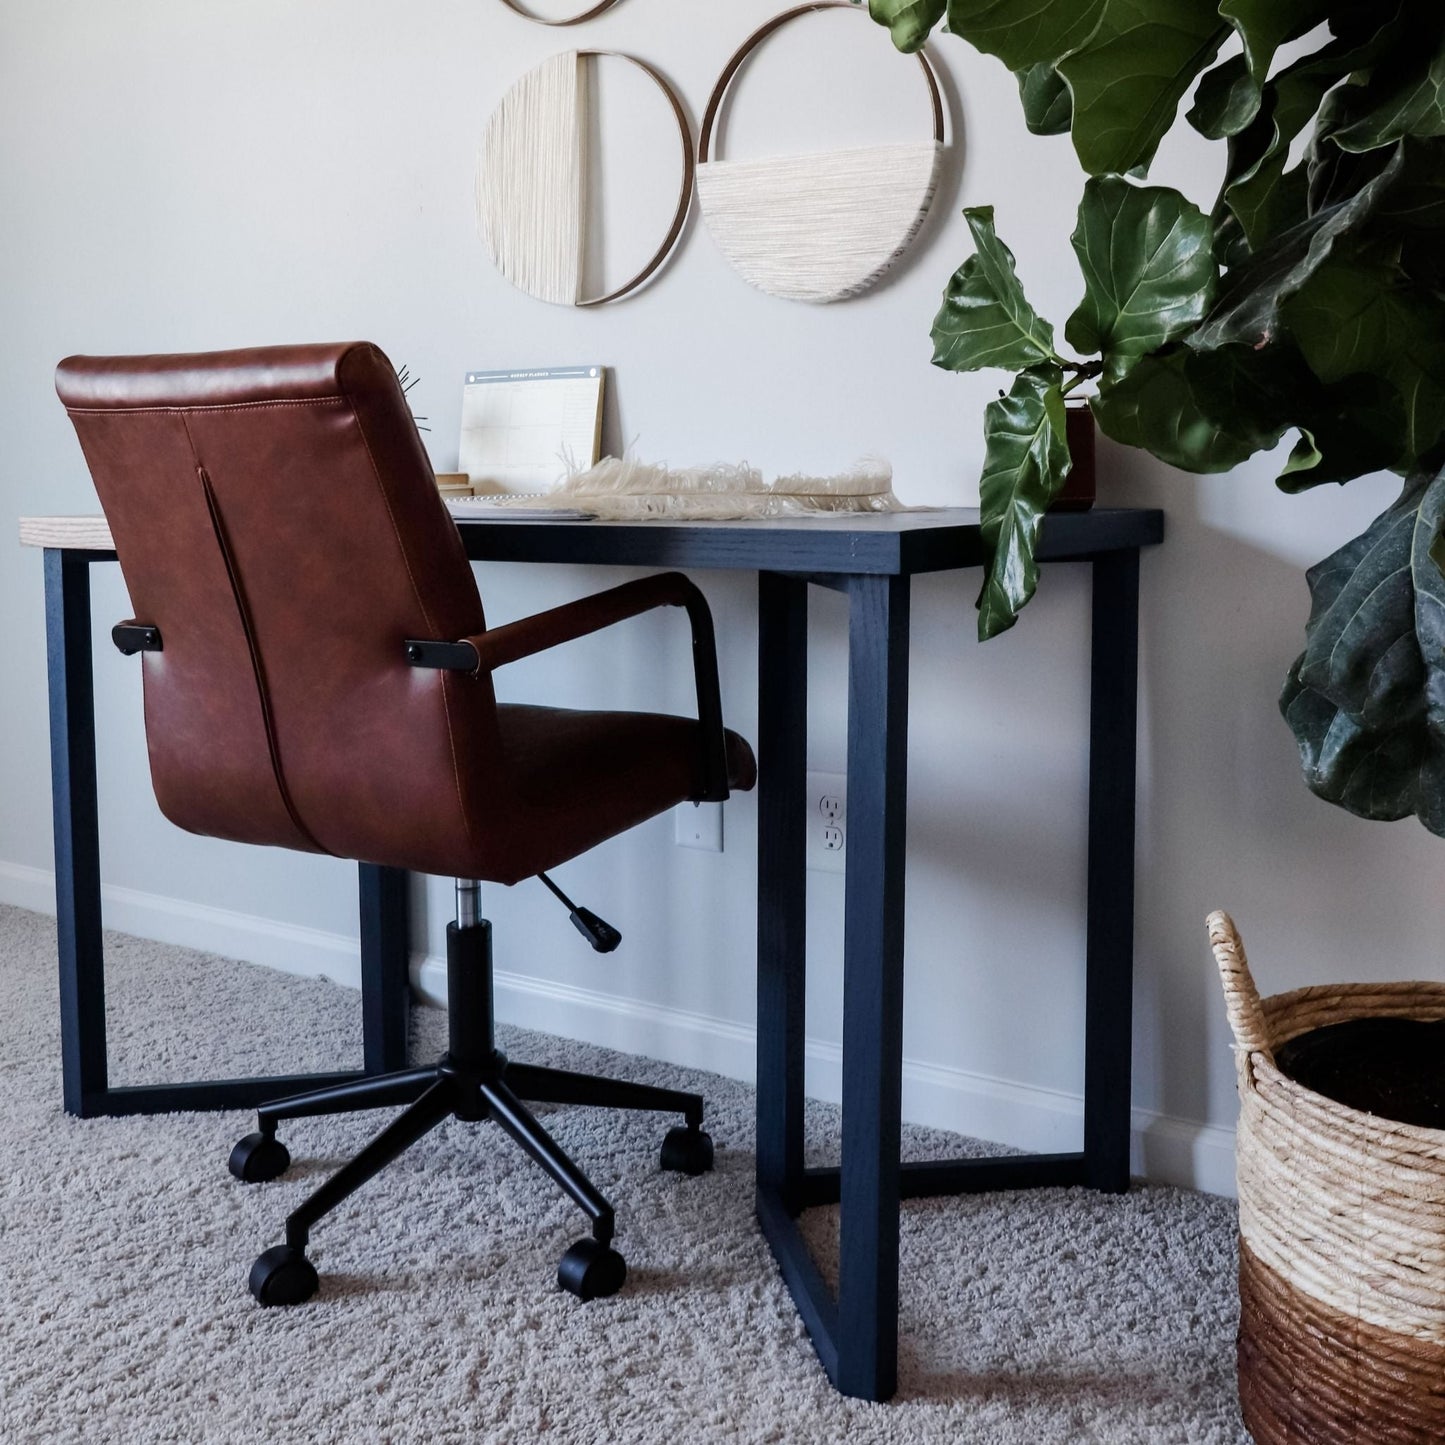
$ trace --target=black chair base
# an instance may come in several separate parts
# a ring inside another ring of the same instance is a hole
[[[278,1179],[290,1165],[290,1154],[275,1136],[280,1122],[402,1104],[404,1111],[286,1219],[286,1243],[263,1252],[248,1277],[252,1294],[263,1305],[297,1304],[309,1299],[319,1287],[318,1275],[305,1254],[312,1226],[447,1118],[495,1121],[590,1217],[593,1232],[566,1251],[558,1270],[558,1285],[585,1300],[615,1294],[626,1280],[626,1264],[612,1245],[615,1211],[532,1114],[523,1101],[681,1113],[686,1123],[667,1132],[661,1151],[661,1168],[696,1176],[712,1169],[713,1143],[701,1127],[705,1102],[699,1095],[509,1061],[492,1043],[490,926],[485,921],[465,927],[450,925],[448,936],[450,1050],[436,1066],[330,1086],[264,1105],[258,1111],[259,1130],[238,1141],[229,1158],[230,1173],[247,1184]]]

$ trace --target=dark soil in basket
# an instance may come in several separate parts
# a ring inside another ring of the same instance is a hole
[[[1445,1130],[1445,1021],[1427,1022],[1402,1018],[1368,1018],[1328,1026],[1297,1037],[1276,1052],[1276,1063],[1283,1073],[1309,1089],[1352,1108],[1400,1123]]]

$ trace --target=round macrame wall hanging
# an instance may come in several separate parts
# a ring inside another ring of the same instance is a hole
[[[544,62],[513,85],[490,118],[484,135],[477,179],[478,228],[495,265],[509,281],[531,296],[555,304],[590,307],[616,301],[642,287],[667,260],[684,228],[693,195],[695,167],[689,123],[678,96],[655,69],[635,57],[602,49],[563,52]],[[582,296],[588,220],[586,161],[589,137],[588,59],[608,56],[629,63],[655,84],[669,104],[680,134],[682,175],[678,201],[668,232],[645,266],[627,282],[599,296]]]
[[[756,49],[782,27],[803,16],[831,9],[859,10],[847,0],[815,0],[774,17],[743,44],[718,78],[701,125],[696,182],[700,204],[711,235],[737,271],[758,290],[786,299],[816,303],[840,302],[869,290],[901,258],[920,231],[936,192],[944,146],[944,112],[937,77],[924,51],[917,55],[929,91],[934,123],[933,140],[748,160],[714,160],[710,154],[718,115],[734,78]]]
[[[572,26],[584,23],[603,14],[617,4],[619,0],[601,0],[580,13],[564,18],[546,18],[537,14],[518,0],[501,0],[507,7],[522,16],[539,24],[556,27]]]

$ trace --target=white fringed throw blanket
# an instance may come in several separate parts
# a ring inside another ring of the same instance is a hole
[[[865,460],[846,473],[824,478],[791,475],[767,484],[758,470],[745,464],[724,464],[678,469],[631,459],[607,458],[591,469],[574,474],[545,497],[518,499],[517,506],[587,511],[603,519],[733,520],[843,513],[904,511],[892,490],[892,468],[886,461]]]

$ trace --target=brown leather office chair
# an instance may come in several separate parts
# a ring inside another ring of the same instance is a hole
[[[277,1178],[291,1161],[275,1134],[280,1120],[404,1103],[405,1111],[286,1220],[286,1243],[263,1252],[250,1272],[250,1289],[262,1304],[296,1304],[316,1292],[318,1275],[304,1253],[312,1226],[446,1117],[495,1120],[591,1217],[592,1232],[563,1255],[558,1281],[583,1299],[616,1292],[627,1272],[612,1244],[614,1211],[520,1101],[562,1102],[682,1113],[663,1145],[662,1166],[698,1175],[713,1163],[701,1097],[508,1062],[494,1047],[490,926],[478,913],[478,882],[517,884],[685,800],[720,800],[755,783],[756,767],[746,741],[722,727],[711,616],[700,592],[681,574],[655,575],[490,631],[459,535],[445,509],[392,366],[374,345],[342,344],[171,356],[70,358],[59,366],[56,387],[74,423],[106,514],[137,618],[115,628],[117,646],[143,655],[146,730],[154,790],[165,816],[191,832],[458,878],[458,917],[448,930],[449,1051],[437,1065],[318,1091],[261,1107],[258,1130],[235,1146],[230,1169],[247,1182]],[[663,605],[683,606],[691,619],[699,718],[497,704],[491,673],[508,663]],[[583,909],[573,919],[602,952],[616,945],[617,934]]]

